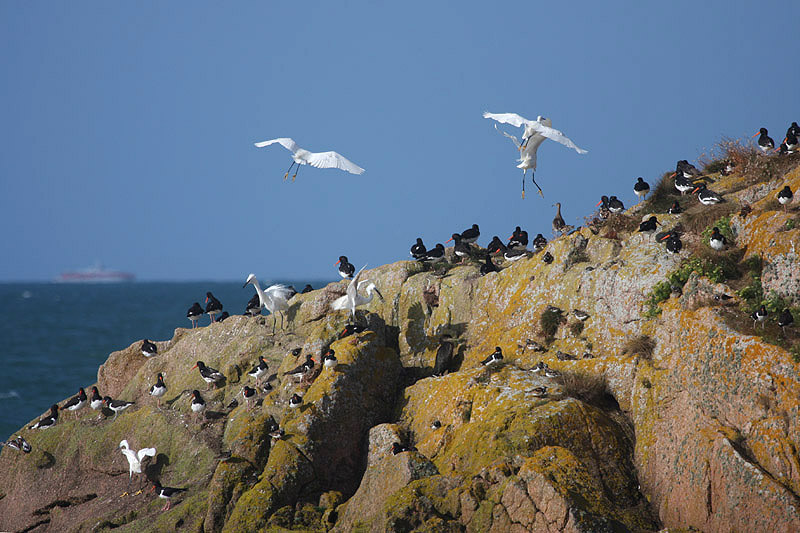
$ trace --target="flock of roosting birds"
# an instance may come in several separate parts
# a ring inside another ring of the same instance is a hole
[[[480,275],[501,270],[492,260],[500,255],[509,263],[543,252],[548,240],[540,233],[529,242],[528,233],[517,226],[506,243],[495,235],[485,249],[476,245],[481,231],[476,223],[460,233],[453,233],[448,242],[454,241],[453,255],[462,263],[473,256],[481,258]],[[345,255],[336,262],[341,277],[350,280],[345,294],[331,303],[332,310],[348,310],[351,320],[339,335],[339,339],[362,331],[366,328],[356,324],[356,309],[371,302],[374,295],[384,299],[374,282],[361,279],[364,267],[358,273]],[[554,139],[583,153],[559,132],[550,128],[549,120],[539,117],[535,123],[513,114],[494,115],[487,113],[485,117],[526,128],[522,143],[514,142],[528,159],[519,168],[535,168],[535,149],[546,138]],[[263,308],[273,316],[273,335],[276,329],[276,315],[281,313],[281,328],[289,300],[298,292],[279,283],[262,289],[255,275],[250,273],[242,287],[253,284],[255,293],[246,306],[245,315],[260,316]],[[95,385],[89,398],[81,387],[77,395],[60,406],[53,404],[48,414],[28,429],[46,429],[55,425],[61,411],[77,412],[88,404],[94,410],[109,409],[115,417],[135,403],[100,395]],[[722,195],[708,188],[700,171],[686,160],[679,160],[673,174],[675,187],[682,196],[690,192],[696,196],[700,204],[708,206],[726,201]],[[255,380],[254,387],[244,386],[240,394],[250,410],[259,393],[268,393],[273,389],[268,376],[268,365],[260,355],[248,375]],[[789,154],[798,149],[800,128],[794,121],[778,149],[765,128],[759,130],[758,148],[766,155],[773,153]],[[197,301],[188,309],[187,316],[194,328],[205,313],[213,323],[229,317],[220,301],[208,291],[204,308]],[[291,140],[279,139],[258,144],[264,146],[277,142],[296,151],[293,165],[308,164],[323,167],[325,162],[338,162],[346,167],[350,163],[301,150]],[[429,250],[418,237],[409,252],[415,260],[434,265],[447,260],[444,244],[438,243]],[[615,196],[602,196],[597,213],[588,226],[594,230],[606,220],[624,211],[624,204]],[[141,473],[142,461],[156,454],[155,448],[144,448],[135,453],[124,439],[118,446],[129,462],[129,486],[133,475]],[[319,370],[312,355],[306,354],[303,362],[285,375],[298,382],[311,380]],[[201,379],[208,384],[207,390],[224,382],[225,375],[198,360],[192,369],[197,368]],[[682,246],[680,229],[672,229],[655,235],[656,240],[665,244],[667,253],[680,253]],[[443,373],[453,349],[451,338],[444,337],[435,362],[434,375]],[[568,234],[575,229],[561,217],[561,203],[555,203],[556,214],[552,222],[553,235]],[[148,393],[157,400],[158,409],[168,388],[160,371]],[[721,252],[729,245],[718,227],[714,227],[707,244],[713,249]],[[191,392],[191,410],[197,418],[207,407],[201,393],[197,388]],[[164,509],[169,509],[169,498],[185,489],[164,487],[156,479],[151,489],[168,501]],[[3,444],[8,448],[30,453],[33,447],[19,435]],[[656,216],[651,216],[639,224],[638,232],[653,235],[660,224]],[[333,369],[337,363],[334,350],[329,348],[320,361],[322,369]],[[640,176],[632,188],[640,200],[645,198],[651,189]],[[157,345],[145,338],[141,346],[142,356],[149,358],[158,355]],[[531,370],[556,379],[560,373],[542,361]],[[784,210],[794,197],[789,186],[785,186],[776,195]],[[491,366],[503,360],[502,348],[496,347],[494,352],[480,362],[485,366]],[[776,319],[781,329],[792,325],[794,320],[790,311],[786,308]],[[750,318],[763,326],[769,315],[763,304]],[[268,432],[273,439],[281,439],[285,433],[273,419]],[[669,214],[680,214],[685,208],[676,199],[668,210]],[[289,400],[289,408],[302,406],[302,397],[295,393]],[[544,347],[529,339],[524,347],[541,352]],[[576,309],[572,312],[579,321],[588,320],[589,314]],[[395,442],[391,451],[397,453],[412,449]],[[531,392],[536,396],[546,396],[548,387],[539,387]],[[541,260],[549,265],[555,258],[545,251]],[[735,170],[729,161],[722,172],[725,176]],[[295,358],[301,356],[301,347],[290,351]],[[575,357],[558,352],[559,359]],[[228,407],[235,408],[239,403],[235,399]],[[310,284],[301,293],[313,290]],[[364,170],[354,166],[345,170]]]

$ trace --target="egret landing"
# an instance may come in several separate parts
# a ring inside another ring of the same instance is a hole
[[[281,312],[281,326],[283,329],[284,323],[284,312],[289,309],[288,300],[292,294],[288,287],[278,284],[273,285],[264,290],[261,289],[258,281],[255,275],[251,273],[243,286],[244,289],[249,284],[253,284],[256,290],[261,306],[269,311],[273,318],[273,335],[275,334],[276,328],[276,322],[275,313]]]
[[[289,173],[296,164],[297,167],[291,181],[295,180],[300,165],[308,165],[318,168],[335,168],[359,175],[363,173],[364,169],[356,165],[340,154],[336,152],[332,151],[317,153],[313,153],[299,147],[292,138],[279,138],[256,143],[255,146],[261,148],[277,143],[281,145],[292,153],[293,161],[284,176],[284,182],[288,177]]]

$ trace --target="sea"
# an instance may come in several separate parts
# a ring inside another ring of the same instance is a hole
[[[51,406],[77,394],[79,387],[87,387],[96,382],[98,368],[110,354],[144,338],[161,341],[171,339],[176,327],[191,327],[185,313],[195,300],[203,306],[207,291],[211,291],[231,315],[243,313],[247,303],[254,293],[252,285],[242,289],[242,282],[141,282],[94,284],[26,283],[0,283],[0,301],[4,302],[4,312],[0,322],[0,440],[5,440],[26,423],[44,414]],[[320,289],[332,280],[318,281],[274,281],[302,289],[307,282]],[[209,319],[203,316],[199,325],[207,325]]]

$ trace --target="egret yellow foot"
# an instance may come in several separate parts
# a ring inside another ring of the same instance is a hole
[[[289,175],[288,171],[285,175],[283,180],[286,181],[288,177],[288,173]]]
[[[129,494],[127,491],[125,492],[120,495],[120,498],[122,498],[129,495]]]
[[[292,177],[292,182],[294,182],[296,177],[296,172]]]
[[[138,491],[134,493],[134,495],[138,495],[143,493],[143,489],[142,489],[138,490]]]

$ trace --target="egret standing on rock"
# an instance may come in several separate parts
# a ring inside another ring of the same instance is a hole
[[[360,278],[366,265],[364,265],[350,282],[345,295],[332,302],[331,307],[335,310],[350,310],[352,318],[355,322],[356,308],[371,302],[374,296],[372,292],[377,293],[381,300],[384,299],[375,284],[369,280],[360,281]],[[362,296],[358,292],[363,286],[366,296]]]
[[[282,328],[284,320],[283,312],[289,309],[288,300],[292,294],[286,286],[278,284],[273,285],[262,291],[255,275],[251,273],[243,286],[243,289],[248,284],[252,283],[254,286],[258,295],[261,306],[267,309],[273,316],[273,335],[275,331],[276,323],[275,313],[280,311]]]
[[[131,481],[133,473],[142,474],[141,463],[145,456],[153,457],[156,455],[156,448],[145,448],[141,449],[137,452],[131,449],[130,448],[127,440],[123,440],[119,443],[119,447],[127,459],[129,464],[129,486]]]
[[[356,165],[341,155],[336,152],[331,151],[318,153],[313,153],[299,147],[292,138],[279,138],[256,143],[255,146],[261,148],[277,143],[281,145],[292,153],[293,161],[286,173],[284,177],[284,182],[288,177],[289,173],[296,163],[298,170],[300,165],[308,165],[318,168],[335,168],[359,175],[363,173],[364,169]],[[297,169],[292,177],[292,181],[296,179]]]
[[[523,169],[523,183],[522,198],[525,198],[524,184],[525,174],[529,167],[532,171],[532,181],[537,187],[539,194],[543,197],[543,192],[536,182],[534,176],[536,168],[537,154],[538,147],[548,138],[575,150],[580,154],[588,153],[576,145],[560,131],[552,128],[552,123],[550,119],[538,116],[536,121],[532,121],[513,113],[503,113],[497,114],[485,112],[482,117],[519,127],[524,127],[521,144],[514,136],[501,132],[513,141],[521,153],[517,168]]]

